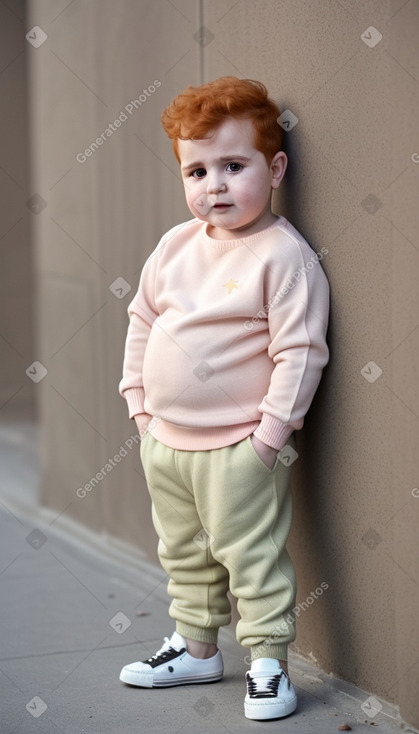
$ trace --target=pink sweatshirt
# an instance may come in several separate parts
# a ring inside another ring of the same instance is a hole
[[[319,262],[327,251],[325,247],[317,255],[292,225],[282,216],[276,223],[263,231],[240,239],[216,240],[208,236],[206,223],[193,219],[173,228],[165,235],[144,265],[137,294],[128,307],[129,321],[120,392],[127,401],[130,418],[139,414],[146,425],[156,415],[149,429],[153,436],[169,447],[185,450],[204,450],[218,448],[238,442],[252,433],[271,447],[281,450],[293,430],[301,428],[328,359],[328,348],[325,340],[329,307],[329,285]]]

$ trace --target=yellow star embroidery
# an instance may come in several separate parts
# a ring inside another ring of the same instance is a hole
[[[238,285],[235,284],[237,283],[230,278],[230,279],[225,285],[224,283],[222,287],[227,287],[229,294],[231,294],[234,288],[237,288],[238,290]]]

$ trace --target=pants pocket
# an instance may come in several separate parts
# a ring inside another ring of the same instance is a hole
[[[242,441],[247,450],[247,452],[250,456],[253,462],[266,471],[264,472],[270,473],[274,472],[277,466],[278,462],[278,455],[276,459],[274,465],[271,470],[259,456],[255,449],[251,440],[251,436],[249,436]]]

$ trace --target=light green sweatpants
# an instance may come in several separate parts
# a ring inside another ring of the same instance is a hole
[[[236,630],[237,642],[251,650],[251,658],[268,657],[287,660],[288,643],[295,639],[295,615],[293,611],[296,594],[295,571],[285,546],[292,521],[291,469],[278,458],[273,469],[269,470],[256,453],[249,437],[233,445],[215,450],[197,451],[174,450],[166,446],[147,433],[141,442],[141,457],[152,502],[153,523],[159,538],[158,552],[160,561],[169,578],[168,592],[173,598],[169,611],[170,616],[175,619],[177,631],[185,637],[206,642],[217,642],[218,628],[231,622],[231,609],[227,594],[228,587],[237,599],[240,618]],[[287,444],[296,447],[293,434]]]

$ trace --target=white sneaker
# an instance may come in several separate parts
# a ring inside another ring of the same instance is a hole
[[[260,658],[253,661],[250,670],[246,673],[247,693],[244,704],[246,718],[257,720],[264,720],[284,717],[295,711],[297,704],[296,693],[288,676],[280,666],[278,660],[267,658]]]
[[[187,684],[212,682],[220,680],[223,676],[223,661],[221,651],[217,651],[215,655],[207,659],[198,659],[193,657],[187,652],[185,639],[175,631],[170,639],[166,636],[163,646],[152,656],[144,662],[136,662],[126,665],[121,671],[120,680],[131,685],[150,688],[155,687],[166,687]]]

